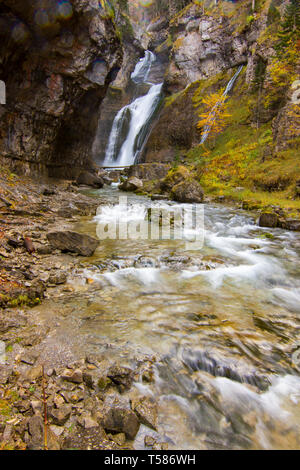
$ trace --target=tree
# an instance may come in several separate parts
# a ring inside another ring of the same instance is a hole
[[[300,5],[299,0],[290,0],[289,4],[287,5],[285,9],[283,21],[281,22],[280,29],[278,35],[279,41],[277,45],[277,50],[279,54],[288,46],[292,43],[300,39]]]
[[[225,89],[221,89],[221,90],[215,93],[210,93],[207,97],[203,98],[199,98],[195,97],[194,102],[195,107],[198,108],[203,105],[206,107],[205,111],[203,113],[200,109],[198,116],[200,118],[197,124],[197,127],[202,130],[202,137],[206,135],[215,136],[223,130],[226,124],[226,120],[231,116],[227,111],[228,107],[226,100],[227,96],[224,94]]]

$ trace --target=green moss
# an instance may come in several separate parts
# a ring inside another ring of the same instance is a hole
[[[5,417],[9,417],[11,415],[12,411],[11,406],[8,400],[4,399],[0,399],[0,415]]]
[[[22,306],[28,306],[32,307],[37,305],[41,303],[41,299],[37,297],[35,298],[28,297],[27,295],[19,295],[16,297],[11,297],[10,295],[2,294],[0,292],[0,305],[3,306],[7,306],[13,308],[14,308]]]

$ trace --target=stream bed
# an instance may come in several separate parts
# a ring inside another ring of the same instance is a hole
[[[300,241],[299,234],[278,229],[264,229],[257,226],[253,217],[244,211],[229,206],[206,204],[204,208],[205,216],[205,241],[202,249],[191,251],[186,249],[185,240],[102,240],[93,257],[84,260],[80,268],[76,268],[69,279],[70,292],[51,297],[35,309],[42,321],[56,321],[51,340],[66,344],[77,358],[90,353],[101,353],[110,360],[130,366],[148,357],[156,364],[154,381],[134,383],[138,393],[155,397],[159,405],[158,430],[151,433],[164,437],[173,449],[300,449],[300,317]],[[97,222],[109,220],[113,214],[122,217],[119,202],[120,191],[115,187],[87,192],[98,199],[102,209],[96,219],[85,217],[75,226],[75,230],[95,236]],[[132,207],[131,217],[141,218],[139,207],[149,208],[152,203],[147,197],[128,194],[128,202]],[[142,426],[135,442],[135,448],[142,449],[145,431]],[[175,203],[163,201],[164,207],[174,208]]]

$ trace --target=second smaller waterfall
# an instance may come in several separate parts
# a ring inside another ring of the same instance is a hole
[[[210,133],[212,126],[212,125],[215,120],[216,111],[220,105],[221,106],[224,103],[227,98],[228,95],[232,89],[235,83],[243,68],[241,65],[233,77],[229,81],[220,101],[213,107],[210,113],[208,121],[211,123],[204,127],[200,144],[204,144],[206,141]]]

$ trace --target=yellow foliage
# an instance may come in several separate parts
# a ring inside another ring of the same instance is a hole
[[[279,87],[288,86],[294,81],[298,78],[295,66],[299,60],[299,44],[292,41],[290,41],[283,54],[278,57],[274,57],[271,63],[270,70],[270,76],[275,87]]]
[[[200,118],[197,124],[198,129],[202,129],[209,127],[210,129],[210,135],[215,135],[222,131],[226,124],[226,119],[232,116],[227,112],[228,106],[226,99],[227,98],[224,94],[224,89],[222,89],[217,92],[212,93],[205,97],[199,100],[195,99],[195,107],[199,107],[200,105],[204,105],[207,111],[203,112],[199,112],[198,116]]]

